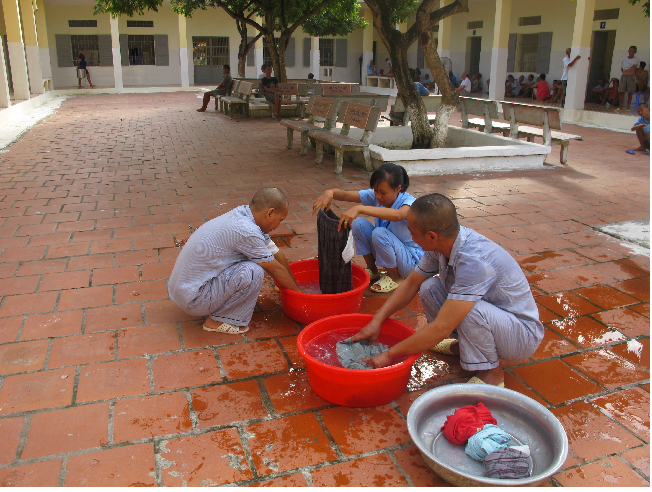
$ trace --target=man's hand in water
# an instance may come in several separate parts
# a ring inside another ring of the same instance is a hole
[[[392,364],[392,358],[389,354],[389,350],[370,358],[362,359],[362,361],[370,365],[375,368],[380,368],[388,366]]]
[[[376,342],[380,334],[381,330],[381,323],[377,323],[372,318],[372,321],[364,327],[356,334],[351,338],[351,342],[354,342],[362,340],[368,340],[369,343],[372,344]]]

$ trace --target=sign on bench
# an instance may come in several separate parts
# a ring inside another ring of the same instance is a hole
[[[314,85],[314,95],[321,95],[329,97],[346,96],[356,95],[360,93],[360,88],[359,84],[341,83],[337,83],[327,84],[319,83]]]

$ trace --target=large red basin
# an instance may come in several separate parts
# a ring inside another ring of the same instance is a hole
[[[369,284],[370,278],[366,270],[352,263],[353,285],[353,290],[337,294],[313,294],[301,293],[280,287],[279,288],[283,310],[288,317],[301,323],[308,324],[325,317],[339,314],[358,313],[361,307],[364,290]],[[319,273],[318,258],[290,263],[289,267],[298,283],[319,283]]]
[[[305,360],[310,385],[318,395],[330,402],[349,407],[370,407],[386,404],[396,399],[404,393],[410,378],[412,365],[421,354],[415,354],[394,365],[382,368],[365,370],[336,367],[317,360],[306,351],[306,346],[316,338],[328,332],[337,331],[350,332],[352,328],[362,328],[374,317],[369,314],[348,314],[324,318],[312,323],[302,330],[297,340],[297,346],[301,355]],[[404,340],[416,332],[412,328],[396,320],[388,319],[382,326],[382,333]]]

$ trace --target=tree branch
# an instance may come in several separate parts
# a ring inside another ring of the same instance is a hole
[[[419,22],[415,22],[405,35],[405,42],[408,47],[416,41],[418,37],[424,29],[430,29],[441,20],[458,13],[468,12],[468,0],[455,0],[454,2],[431,12],[427,24],[420,30]],[[425,9],[421,11],[425,14]],[[417,20],[420,18],[417,14]],[[421,10],[421,5],[419,9]]]
[[[317,6],[310,11],[306,13],[294,22],[290,27],[286,28],[281,32],[284,34],[289,33],[293,33],[297,28],[309,18],[316,14],[320,10],[328,4],[334,0],[322,0]]]

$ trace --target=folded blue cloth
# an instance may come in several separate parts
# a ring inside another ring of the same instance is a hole
[[[483,461],[486,456],[501,448],[506,447],[512,438],[508,433],[498,427],[497,425],[487,424],[478,432],[469,439],[465,448],[465,453],[475,460]]]

